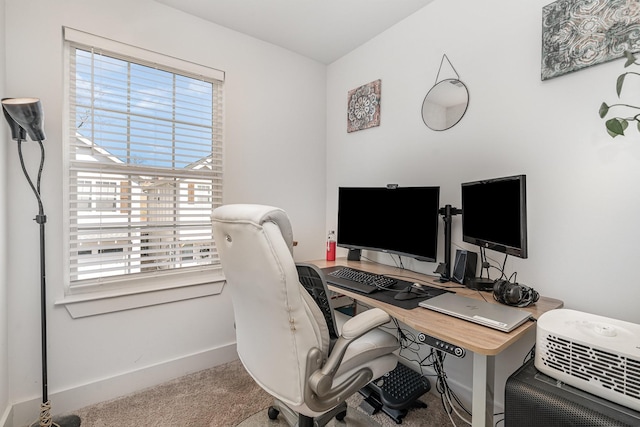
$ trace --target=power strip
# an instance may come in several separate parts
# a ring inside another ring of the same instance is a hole
[[[464,348],[451,344],[447,342],[419,332],[418,336],[418,340],[422,343],[426,344],[437,349],[453,355],[459,358],[463,358],[465,356],[466,352]]]

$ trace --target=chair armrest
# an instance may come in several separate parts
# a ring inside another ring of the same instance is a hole
[[[390,321],[390,316],[385,312],[378,308],[372,308],[348,320],[343,326],[341,334],[334,346],[332,351],[323,367],[319,370],[312,373],[309,379],[309,385],[312,391],[321,397],[329,393],[332,387],[333,378],[339,367],[349,344],[369,331]]]
[[[343,338],[350,340],[356,339],[365,333],[390,321],[390,317],[384,310],[377,308],[372,308],[361,313],[353,317],[343,324],[341,335]]]

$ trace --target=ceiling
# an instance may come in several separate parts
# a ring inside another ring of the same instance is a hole
[[[433,1],[434,0],[155,0],[158,2],[214,23],[276,45],[326,64],[333,62]]]

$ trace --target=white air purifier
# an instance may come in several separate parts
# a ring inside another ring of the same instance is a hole
[[[640,412],[640,325],[568,309],[558,309],[549,311],[540,316],[537,322],[535,365],[538,370],[549,376],[579,389]]]

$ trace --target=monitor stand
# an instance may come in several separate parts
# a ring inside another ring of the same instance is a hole
[[[349,249],[347,257],[347,260],[352,261],[360,261],[361,255],[361,249]]]
[[[451,206],[452,205],[445,205],[445,207],[439,209],[439,214],[442,215],[445,226],[444,229],[445,233],[444,244],[445,245],[444,252],[445,261],[438,266],[435,272],[441,275],[439,282],[448,282],[451,278],[451,226],[452,216],[462,214],[462,210]]]
[[[438,280],[439,282],[444,283],[450,281],[448,270],[448,265],[445,261],[445,263],[440,263],[434,271],[434,273],[439,274],[441,276]]]

